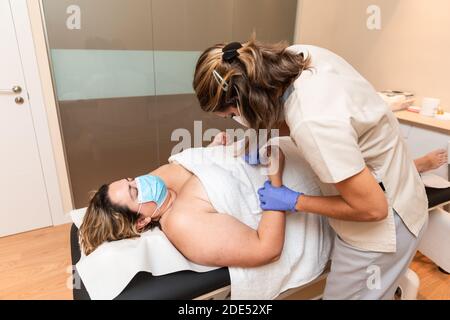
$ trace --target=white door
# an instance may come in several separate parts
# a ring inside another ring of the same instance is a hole
[[[51,215],[49,206],[32,117],[32,109],[29,103],[26,85],[9,0],[0,0],[0,237],[52,225]]]

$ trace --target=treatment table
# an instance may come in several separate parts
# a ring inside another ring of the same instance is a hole
[[[191,271],[183,271],[156,277],[146,272],[139,272],[132,280],[119,296],[115,300],[190,300],[194,299],[203,300],[229,299],[230,295],[230,276],[227,268],[222,268],[204,273],[199,273]],[[74,223],[70,230],[71,254],[72,264],[74,267],[73,296],[74,300],[91,300],[82,281],[77,273],[75,266],[81,257],[81,253],[78,238],[78,230]],[[324,289],[327,271],[315,280],[303,286],[289,290],[279,296],[279,299],[319,299]]]
[[[196,299],[205,300],[226,299],[230,298],[230,277],[227,267],[208,272],[198,273],[191,271],[184,271],[156,277],[146,272],[139,272],[116,299],[121,300],[187,300]],[[320,299],[322,296],[329,267],[325,272],[315,280],[303,286],[289,290],[281,294],[277,299]],[[430,220],[442,218],[448,219],[450,214],[444,211],[440,212],[432,212],[438,208],[450,202],[450,189],[436,189],[426,188],[429,201],[430,212]],[[400,284],[403,293],[407,299],[415,299],[420,281],[415,273],[409,270]],[[90,300],[89,295],[83,283],[74,267],[74,276],[73,296],[74,300]],[[81,254],[78,239],[78,230],[74,223],[71,229],[71,257],[73,266],[79,261]],[[426,235],[418,250],[427,251],[428,247],[434,248],[433,239],[428,240]],[[449,267],[440,265],[445,270]]]

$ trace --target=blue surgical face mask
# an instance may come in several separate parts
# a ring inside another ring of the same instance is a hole
[[[161,207],[164,203],[168,195],[168,191],[166,186],[164,182],[161,178],[149,174],[135,178],[136,185],[138,193],[137,196],[139,205],[138,214],[139,214],[143,203],[154,202],[157,204],[157,207],[152,215],[153,216]]]
[[[239,101],[237,101],[237,107],[240,115],[239,116],[235,116],[234,115],[233,120],[237,122],[243,126],[249,128],[251,127],[246,119],[245,119],[241,110]],[[237,88],[236,86],[236,90],[238,90]]]

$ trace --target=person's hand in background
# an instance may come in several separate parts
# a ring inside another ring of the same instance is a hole
[[[211,143],[208,147],[223,146],[229,145],[230,143],[228,135],[227,136],[226,132],[220,132],[220,133],[216,135]]]

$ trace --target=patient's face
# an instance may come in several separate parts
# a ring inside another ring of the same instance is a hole
[[[138,212],[139,208],[137,197],[138,191],[136,187],[136,184],[134,179],[129,178],[116,181],[110,184],[109,189],[109,196],[112,202],[118,205],[127,207],[134,212]],[[157,207],[155,202],[143,203],[140,210],[141,214],[146,217],[151,217]]]

